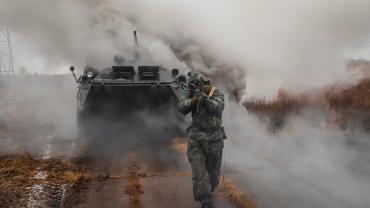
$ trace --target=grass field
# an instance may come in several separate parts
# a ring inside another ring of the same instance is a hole
[[[333,87],[332,88],[316,92],[297,94],[290,94],[286,92],[280,91],[276,99],[272,100],[268,100],[263,98],[252,98],[243,103],[248,111],[255,114],[261,118],[271,118],[274,128],[278,128],[281,127],[283,121],[290,115],[300,114],[303,109],[312,108],[317,108],[329,111],[334,118],[328,118],[336,123],[340,126],[344,126],[348,122],[355,121],[360,123],[360,127],[367,129],[370,129],[370,79],[364,79],[354,86],[346,89],[340,89]]]

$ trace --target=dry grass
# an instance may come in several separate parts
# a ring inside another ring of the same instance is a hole
[[[355,86],[345,89],[332,88],[324,91],[293,95],[285,92],[280,92],[276,100],[257,99],[255,98],[247,100],[244,104],[248,111],[256,114],[261,118],[270,118],[272,129],[278,129],[282,127],[285,119],[290,115],[299,114],[303,108],[311,108],[311,107],[324,109],[330,111],[332,116],[336,118],[328,118],[328,120],[333,121],[339,126],[346,126],[350,122],[354,122],[363,128],[370,129],[370,80],[363,80]]]
[[[19,155],[6,155],[0,157],[0,205],[7,207],[20,207],[20,199],[25,197],[27,192],[26,188],[31,186],[34,182],[33,176],[34,176],[39,165],[38,161],[33,159],[29,156]]]
[[[244,107],[251,112],[256,113],[260,115],[286,115],[299,112],[303,108],[309,106],[325,106],[326,104],[325,98],[321,92],[310,92],[298,94],[293,94],[286,91],[280,90],[278,94],[276,99],[272,100],[268,100],[264,98],[252,98],[244,102]]]
[[[7,179],[11,180],[14,176],[17,180],[22,177],[29,179],[34,177],[36,173],[42,171],[48,176],[43,180],[49,180],[54,182],[65,183],[73,183],[82,179],[90,179],[95,177],[87,171],[76,165],[65,160],[59,159],[41,160],[35,159],[28,155],[8,155],[0,157],[0,179]]]
[[[87,172],[79,171],[75,172],[65,172],[61,174],[59,178],[67,183],[74,184],[79,183],[81,181],[88,181],[92,180],[97,177]]]
[[[299,98],[291,98],[283,97],[285,98],[280,98],[276,100],[267,100],[264,98],[254,98],[250,99],[244,103],[244,105],[249,111],[264,115],[279,114],[288,114],[288,113],[296,111],[307,105],[307,103],[305,99]]]
[[[55,185],[55,187],[65,184],[71,184],[73,189],[77,191],[82,189],[85,182],[92,180],[94,176],[82,168],[66,160],[60,159],[55,159],[45,160],[35,159],[28,155],[16,155],[8,155],[0,156],[0,208],[2,204],[4,207],[23,207],[24,205],[22,200],[28,197],[29,188],[36,184],[46,183],[50,185]],[[45,177],[34,177],[41,171]]]
[[[364,80],[355,86],[341,91],[339,91],[335,89],[331,89],[326,91],[325,94],[326,99],[332,109],[339,110],[357,110],[366,111],[370,110],[370,80]]]
[[[0,175],[1,179],[8,178],[16,176],[22,176],[27,177],[33,175],[34,175],[36,168],[38,167],[39,163],[38,161],[33,159],[29,156],[19,155],[6,155],[0,157]]]
[[[370,110],[370,80],[362,80],[359,84],[353,87],[344,90],[333,88],[320,92],[305,94],[289,94],[285,92],[280,92],[276,100],[267,100],[263,98],[254,98],[247,100],[244,104],[246,108],[252,112],[260,114],[267,114],[267,115],[280,113],[287,114],[287,113],[299,111],[301,108],[306,107],[314,106],[325,107],[329,106],[332,109],[337,110],[341,109],[366,110]]]
[[[51,160],[47,160],[45,166],[44,164],[43,170],[47,171],[48,178],[46,179],[48,180],[59,183],[66,183],[74,185],[75,184],[79,184],[84,181],[86,182],[98,178],[87,170],[80,166],[69,161],[68,161],[61,159],[49,159]]]
[[[216,193],[216,197],[225,197],[237,208],[256,208],[257,206],[256,202],[241,191],[236,184],[232,181],[224,178],[222,181],[221,185],[217,188]]]

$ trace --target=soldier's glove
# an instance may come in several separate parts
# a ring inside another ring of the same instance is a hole
[[[192,106],[196,106],[200,99],[201,99],[200,95],[201,97],[201,91],[199,89],[195,89],[193,93],[193,97],[191,102]]]
[[[202,106],[206,104],[206,103],[209,99],[209,98],[208,94],[207,94],[203,92],[201,92],[201,97],[200,95],[201,103]]]
[[[193,107],[197,105],[199,98],[197,97],[193,97],[191,100],[191,106],[193,106]]]
[[[200,90],[208,95],[210,92],[212,88],[212,86],[210,85],[202,85],[200,88]]]
[[[201,92],[201,96],[200,96],[202,100],[204,99],[208,99],[209,98],[208,94],[204,93],[206,92]]]

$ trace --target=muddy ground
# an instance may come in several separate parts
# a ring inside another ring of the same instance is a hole
[[[167,207],[190,208],[201,206],[193,200],[190,167],[185,156],[186,146],[186,139],[178,138],[165,141],[158,145],[142,147],[138,145],[127,146],[124,142],[118,142],[101,138],[98,142],[77,136],[75,116],[75,104],[76,84],[67,76],[44,76],[28,75],[28,76],[5,79],[0,79],[0,207],[125,207],[136,208],[149,207],[153,208]],[[219,188],[214,195],[216,207],[254,207],[254,202],[239,191],[233,182],[225,179],[224,185]]]
[[[182,208],[201,207],[193,200],[190,168],[186,158],[186,140],[182,138],[158,139],[158,132],[146,134],[145,128],[137,126],[114,136],[113,139],[108,137],[92,138],[78,137],[76,125],[76,96],[77,85],[69,75],[48,76],[44,75],[16,76],[8,79],[0,79],[0,207],[127,207],[131,208],[152,207],[177,207]],[[331,124],[325,116],[331,114],[319,108],[291,118],[287,126],[275,133],[267,130],[268,126],[242,109],[225,110],[225,128],[228,132],[229,137],[225,144],[222,172],[223,182],[214,195],[217,207],[267,207],[302,208],[321,207],[326,208],[369,207],[370,201],[367,196],[370,190],[370,145],[368,133],[354,129],[344,130]],[[136,133],[146,138],[138,140]],[[153,125],[161,124],[154,119]],[[97,126],[104,131],[105,126]]]
[[[160,166],[155,165],[156,160],[140,153],[137,149],[122,155],[121,160],[116,160],[114,166],[106,161],[104,157],[80,157],[66,158],[60,157],[44,159],[24,154],[8,154],[0,157],[0,185],[1,189],[0,200],[1,207],[130,207],[134,208],[147,207],[178,207],[183,208],[200,207],[192,198],[191,175],[188,165],[183,155],[185,140],[180,139],[173,143],[169,144],[164,151],[170,151],[179,159],[175,163],[162,161]],[[231,204],[240,202],[241,193],[235,192],[237,191],[231,182],[225,181],[226,186],[221,186],[214,195],[216,206],[222,208],[235,207]],[[238,204],[236,207],[245,207]]]

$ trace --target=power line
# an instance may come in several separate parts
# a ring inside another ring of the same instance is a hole
[[[13,57],[12,50],[12,46],[11,41],[10,32],[8,27],[0,27],[0,75],[13,75],[15,74],[14,69]]]

